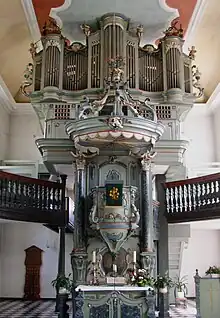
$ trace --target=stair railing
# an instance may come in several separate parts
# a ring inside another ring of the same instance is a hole
[[[197,212],[206,210],[215,209],[220,206],[220,173],[216,174],[178,181],[165,183],[166,195],[166,213],[168,217],[176,216],[178,214],[180,218],[187,213]]]

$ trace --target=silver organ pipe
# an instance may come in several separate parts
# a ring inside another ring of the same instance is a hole
[[[60,47],[58,41],[51,40],[47,42],[45,58],[45,68],[44,83],[44,87],[50,86],[59,87],[59,82],[60,62]]]
[[[92,41],[91,56],[91,88],[99,88],[100,86],[100,42],[98,41]]]
[[[73,90],[81,90],[87,88],[87,83],[88,65],[87,50],[84,50],[76,52],[72,51],[67,51],[66,49],[64,56],[64,60],[63,81],[63,89],[72,91]]]
[[[34,89],[35,91],[39,91],[41,88],[41,77],[42,71],[41,73],[42,69],[42,58],[41,54],[37,54],[39,55],[35,57],[35,67],[34,72],[35,70],[34,75]]]
[[[133,42],[130,40],[127,41],[126,52],[126,71],[127,79],[130,88],[135,88],[136,72],[135,73],[136,65],[136,56],[135,51],[136,53],[135,46],[135,42]]]
[[[180,79],[180,52],[178,48],[171,48],[167,51],[166,56],[167,74],[167,89],[176,88],[181,88]]]
[[[162,63],[161,54],[160,52],[147,52],[143,49],[139,49],[139,88],[142,90],[152,92],[163,91],[163,67]]]
[[[184,59],[184,82],[185,92],[187,93],[191,93],[192,91],[192,73],[191,69],[192,71],[191,59],[187,56],[185,54]]]
[[[104,29],[104,77],[108,76],[108,66],[106,62],[110,60],[110,59],[114,59],[119,56],[124,57],[123,54],[123,34],[124,32],[121,26],[117,25],[113,24],[107,25]]]

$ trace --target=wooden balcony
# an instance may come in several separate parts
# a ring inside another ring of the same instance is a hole
[[[196,178],[195,178],[172,182],[165,183],[166,195],[166,216],[169,223],[177,223],[184,222],[205,220],[217,218],[220,218],[220,173],[210,175]]]
[[[0,218],[20,221],[35,222],[44,224],[45,223],[52,225],[66,225],[68,222],[68,208],[65,203],[65,190],[66,176],[61,177],[62,181],[61,183],[57,183],[48,181],[31,178],[0,171]]]

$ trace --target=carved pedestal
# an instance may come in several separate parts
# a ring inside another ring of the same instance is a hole
[[[156,253],[154,252],[146,252],[144,251],[140,254],[141,258],[142,267],[145,269],[149,272],[150,276],[154,277],[156,273],[155,274],[156,258]]]
[[[75,286],[77,286],[80,284],[85,284],[86,282],[87,265],[88,261],[88,256],[86,252],[82,250],[83,251],[73,251],[71,254],[71,261],[73,273],[73,281]]]

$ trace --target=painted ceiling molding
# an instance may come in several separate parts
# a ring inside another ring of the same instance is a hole
[[[143,25],[144,31],[142,45],[149,43],[154,43],[157,38],[163,36],[163,31],[169,26],[173,19],[179,16],[178,10],[176,8],[172,8],[168,6],[165,0],[136,0],[136,2],[128,2],[125,0],[116,0],[112,1],[106,0],[93,0],[92,2],[88,0],[81,0],[80,2],[75,0],[65,0],[62,6],[57,8],[52,8],[50,14],[57,22],[62,29],[65,36],[71,41],[85,41],[85,37],[79,28],[79,25],[85,22],[89,24],[93,23],[97,19],[109,12],[114,12],[118,14],[121,14],[129,19],[129,23],[130,29],[136,28],[139,24]]]
[[[25,13],[29,22],[29,26],[33,39],[35,42],[39,40],[40,31],[42,28],[49,15],[54,16],[61,27],[62,22],[58,14],[69,8],[74,0],[31,0],[21,0],[23,5],[25,8]],[[159,4],[162,9],[168,12],[173,12],[173,10],[179,11],[180,16],[178,21],[182,24],[185,31],[185,35],[187,50],[189,45],[192,45],[191,40],[195,28],[200,19],[201,16],[204,11],[205,3],[207,3],[207,0],[184,0],[186,1],[179,0],[157,0]],[[36,15],[33,14],[36,13]]]
[[[193,11],[187,28],[185,34],[185,42],[183,48],[184,51],[188,53],[188,48],[192,46],[193,44],[194,36],[196,27],[199,25],[201,20],[204,15],[205,9],[207,5],[208,1],[209,0],[197,0],[195,7]]]

